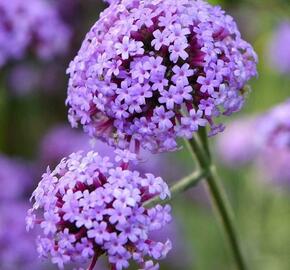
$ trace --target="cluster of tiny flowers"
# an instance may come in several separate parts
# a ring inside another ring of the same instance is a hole
[[[290,21],[284,21],[280,23],[280,24],[277,28],[274,33],[271,41],[269,45],[269,54],[272,67],[278,71],[278,72],[286,74],[290,72],[290,49],[288,45],[290,42]]]
[[[11,0],[9,1],[0,1],[0,68],[8,61],[12,59],[18,59],[24,57],[28,50],[33,50],[41,58],[46,59],[60,53],[64,53],[67,48],[71,33],[69,29],[62,21],[59,17],[58,10],[46,0],[28,0],[24,1],[20,0]]]
[[[202,126],[211,125],[210,136],[224,129],[223,124],[217,124],[215,120],[220,114],[229,115],[241,108],[244,101],[243,88],[248,80],[256,74],[256,55],[251,46],[243,40],[233,19],[218,7],[214,7],[202,1],[188,0],[177,1],[173,0],[138,1],[132,0],[115,1],[103,13],[87,35],[78,54],[67,69],[70,76],[67,101],[69,107],[69,120],[74,128],[79,122],[84,126],[84,130],[92,136],[100,138],[119,147],[133,147],[137,149],[142,140],[142,146],[154,152],[171,151],[177,149],[177,137],[189,138]]]
[[[142,177],[138,172],[128,170],[129,162],[136,160],[136,155],[126,151],[116,150],[115,162],[111,162],[107,156],[103,158],[97,153],[92,151],[85,154],[81,152],[74,153],[61,161],[54,171],[47,170],[32,196],[34,203],[33,208],[29,210],[27,218],[27,229],[31,228],[36,224],[40,224],[43,233],[38,237],[38,251],[41,257],[51,257],[52,262],[63,268],[65,264],[72,262],[78,264],[83,264],[92,259],[89,269],[93,269],[96,261],[101,254],[106,254],[111,268],[117,270],[128,268],[130,259],[134,261],[143,269],[151,270],[160,268],[152,260],[163,259],[171,248],[171,243],[168,239],[165,243],[155,241],[150,238],[150,231],[158,230],[171,221],[170,207],[158,205],[148,209],[144,207],[144,203],[153,197],[158,196],[162,199],[169,197],[169,189],[165,182],[159,177],[155,177],[151,174],[146,174]]]

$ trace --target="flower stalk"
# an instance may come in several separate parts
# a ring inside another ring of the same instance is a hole
[[[218,217],[223,227],[233,254],[237,269],[242,270],[247,270],[246,264],[242,252],[241,247],[233,221],[233,212],[230,205],[225,193],[224,189],[219,181],[215,166],[212,164],[211,157],[208,145],[208,141],[207,136],[205,130],[203,132],[199,132],[198,137],[194,137],[188,141],[187,145],[190,152],[196,159],[199,166],[201,170],[203,170],[207,173],[205,177],[209,192],[211,197],[212,203],[216,211]]]

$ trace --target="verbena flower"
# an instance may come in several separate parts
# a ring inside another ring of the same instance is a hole
[[[290,50],[288,45],[290,42],[290,21],[284,21],[279,24],[272,37],[271,41],[269,45],[269,51],[270,62],[273,68],[277,70],[278,72],[286,74],[290,72]]]
[[[161,200],[169,196],[169,189],[163,180],[150,174],[141,175],[136,171],[129,171],[127,162],[135,161],[136,155],[126,151],[122,152],[118,150],[116,157],[117,162],[111,162],[107,156],[103,158],[95,152],[89,152],[85,155],[81,152],[71,154],[68,158],[63,159],[53,171],[47,170],[32,196],[34,203],[33,208],[29,211],[27,219],[27,229],[31,228],[36,224],[40,224],[42,232],[38,239],[38,251],[41,257],[51,257],[52,262],[63,268],[65,264],[72,262],[82,265],[92,259],[91,270],[96,259],[103,254],[106,254],[112,269],[120,270],[128,267],[130,259],[137,262],[142,269],[158,269],[158,264],[154,265],[151,259],[158,260],[164,258],[171,247],[171,243],[168,239],[165,243],[153,241],[150,236],[150,231],[159,230],[171,220],[170,207],[158,205],[149,209],[143,207],[144,203],[154,196],[160,196]]]
[[[41,58],[46,59],[60,53],[64,53],[67,48],[70,35],[70,30],[61,20],[55,7],[45,0],[28,0],[24,1],[20,0],[12,0],[10,1],[0,1],[0,67],[4,65],[7,61],[21,58],[23,58],[30,48]]]
[[[86,132],[119,147],[134,147],[138,149],[139,145],[152,151],[165,151],[177,149],[177,137],[189,138],[202,126],[209,124],[211,128],[210,136],[224,129],[223,124],[217,124],[215,120],[220,114],[229,115],[241,109],[244,101],[243,88],[248,80],[256,74],[256,55],[251,46],[243,40],[233,19],[218,7],[214,7],[202,1],[186,0],[177,1],[169,0],[143,1],[125,0],[115,2],[101,14],[99,19],[87,35],[78,54],[67,69],[70,76],[67,101],[69,107],[69,119],[73,127],[82,124]]]

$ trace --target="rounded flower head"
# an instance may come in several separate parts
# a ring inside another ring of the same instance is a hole
[[[168,151],[177,149],[176,137],[191,138],[200,126],[211,125],[211,136],[224,128],[221,124],[213,123],[220,114],[229,115],[242,107],[244,99],[242,94],[245,83],[256,74],[256,55],[251,46],[242,39],[234,21],[218,7],[214,7],[202,1],[188,0],[175,1],[171,0],[142,1],[124,0],[114,2],[101,14],[100,18],[88,33],[76,58],[72,61],[68,70],[70,77],[67,101],[69,107],[69,119],[73,127],[81,123],[86,131],[92,136],[101,138],[111,144],[116,144],[120,147],[138,146],[141,140],[143,147],[154,151]]]
[[[70,36],[70,31],[66,25],[61,20],[55,7],[45,0],[28,0],[24,1],[20,0],[13,0],[9,1],[0,1],[0,67],[8,61],[12,59],[18,59],[24,56],[28,49],[33,49],[40,58],[46,59],[51,57],[56,54],[63,53],[67,47]]]
[[[130,152],[117,150],[116,161],[111,163],[108,157],[103,158],[95,152],[89,152],[85,155],[81,152],[75,153],[64,159],[60,163],[52,172],[48,169],[31,197],[35,202],[27,217],[27,227],[30,228],[39,223],[43,233],[38,237],[38,251],[41,256],[48,257],[61,268],[68,262],[83,264],[90,260],[93,260],[89,269],[93,269],[94,264],[98,257],[104,254],[108,256],[108,260],[112,268],[118,270],[128,268],[130,259],[136,261],[142,269],[159,269],[151,260],[147,261],[148,256],[156,260],[164,258],[172,246],[169,240],[164,243],[155,241],[150,238],[150,232],[161,228],[171,220],[170,207],[158,205],[149,209],[144,208],[144,203],[154,196],[159,196],[164,200],[169,194],[169,189],[163,180],[159,177],[155,177],[151,174],[140,175],[137,171],[131,171],[127,169],[129,164],[136,156]]]

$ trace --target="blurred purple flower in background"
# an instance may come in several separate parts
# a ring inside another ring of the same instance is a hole
[[[41,80],[40,73],[36,66],[32,64],[26,63],[19,63],[19,64],[13,67],[10,71],[8,80],[9,86],[14,95],[18,96],[22,96],[26,95],[30,93],[38,87],[40,86]]]
[[[66,82],[63,76],[59,76],[65,71],[62,61],[56,62],[48,62],[43,65],[39,62],[22,61],[18,63],[9,67],[9,72],[7,72],[7,87],[12,95],[18,97],[28,96],[37,93],[44,94],[56,97],[63,96],[65,84]]]
[[[47,59],[59,54],[64,54],[68,46],[71,34],[70,30],[60,18],[56,7],[46,0],[28,0],[24,1],[20,0],[11,0],[9,1],[0,1],[0,67],[10,60],[16,60],[22,58],[32,50],[39,57],[43,59]]]
[[[245,165],[249,163],[253,160],[257,153],[258,149],[254,129],[255,129],[256,121],[253,117],[249,118],[241,118],[229,123],[226,128],[224,132],[217,137],[216,149],[219,155],[221,161],[226,165],[234,168]]]
[[[112,269],[120,270],[129,267],[129,260],[134,260],[144,269],[148,270],[154,265],[150,258],[157,260],[165,258],[172,245],[168,239],[165,243],[155,241],[150,236],[150,232],[161,229],[171,220],[170,205],[163,206],[157,205],[148,209],[143,208],[143,204],[151,198],[158,196],[164,201],[170,194],[167,185],[160,177],[156,177],[149,173],[142,176],[136,171],[127,170],[128,162],[136,161],[136,155],[126,151],[116,150],[115,163],[107,157],[103,158],[95,152],[89,152],[85,155],[81,152],[71,154],[68,158],[62,160],[58,166],[51,172],[49,167],[32,196],[34,203],[33,208],[28,212],[27,221],[27,228],[31,229],[38,223],[44,232],[38,237],[38,251],[40,256],[45,258],[50,257],[53,263],[57,264],[59,268],[70,262],[83,264],[93,259],[89,269],[93,269],[95,262],[101,255],[106,254]],[[157,263],[154,269],[158,269]]]
[[[25,218],[28,208],[26,196],[30,190],[32,183],[32,175],[30,166],[19,160],[9,158],[3,155],[0,155],[0,227],[0,269],[10,270],[19,269],[23,270],[40,269],[47,269],[46,265],[37,260],[37,253],[34,248],[36,234],[28,234],[25,229]]]
[[[46,265],[37,260],[38,255],[35,249],[35,234],[28,234],[25,229],[25,217],[28,207],[29,206],[21,202],[15,202],[5,203],[1,202],[0,209],[0,268],[4,270],[16,270],[14,269],[28,270],[45,269]]]
[[[65,22],[71,24],[76,21],[75,20],[79,10],[80,4],[82,0],[50,0],[56,7],[61,17]]]
[[[289,167],[290,161],[290,100],[276,106],[267,112],[256,117],[246,118],[232,122],[224,133],[220,135],[217,141],[217,152],[222,161],[228,166],[233,167],[242,166],[254,161],[256,168],[260,173],[264,179],[284,186],[290,186],[290,171]]]
[[[290,161],[290,149],[274,149],[270,147],[268,148],[266,147],[263,151],[258,162],[257,167],[260,172],[265,180],[271,183],[282,187],[283,188],[288,188],[290,191],[290,171],[289,167]]]
[[[23,199],[26,193],[32,185],[32,173],[30,165],[19,160],[10,158],[0,154],[0,190],[1,188],[0,197],[0,202],[14,200]]]
[[[290,100],[276,106],[271,110],[266,113],[258,119],[258,131],[257,138],[260,149],[260,163],[262,166],[261,172],[264,174],[265,178],[273,181],[282,185],[290,187],[290,170],[289,166],[290,162]]]
[[[190,138],[199,127],[209,124],[211,128],[210,136],[224,129],[223,125],[214,123],[219,114],[229,115],[241,109],[244,101],[242,89],[250,78],[256,75],[256,55],[251,46],[243,40],[233,19],[218,7],[213,7],[205,2],[188,0],[180,1],[129,1],[125,0],[113,3],[103,13],[87,35],[78,54],[67,69],[70,76],[67,101],[69,108],[69,120],[74,128],[80,123],[91,136],[100,138],[110,144],[122,147],[130,147],[130,141],[134,151],[138,151],[141,141],[143,147],[155,152],[159,152],[178,149],[176,137]]]
[[[290,150],[290,100],[289,100],[281,104],[275,106],[275,107],[264,114],[258,119],[258,141],[261,146],[265,146],[270,147],[274,149],[281,149]]]
[[[290,46],[289,48],[290,40],[290,21],[284,21],[279,24],[272,37],[271,42],[269,46],[269,52],[270,60],[272,67],[278,71],[278,72],[286,74],[290,73]]]
[[[59,125],[54,127],[47,131],[41,142],[39,152],[39,157],[43,164],[48,164],[55,165],[59,163],[62,158],[67,156],[73,152],[76,152],[81,150],[86,151],[90,150],[91,148],[88,137],[84,134],[76,130],[71,129],[68,125]]]

